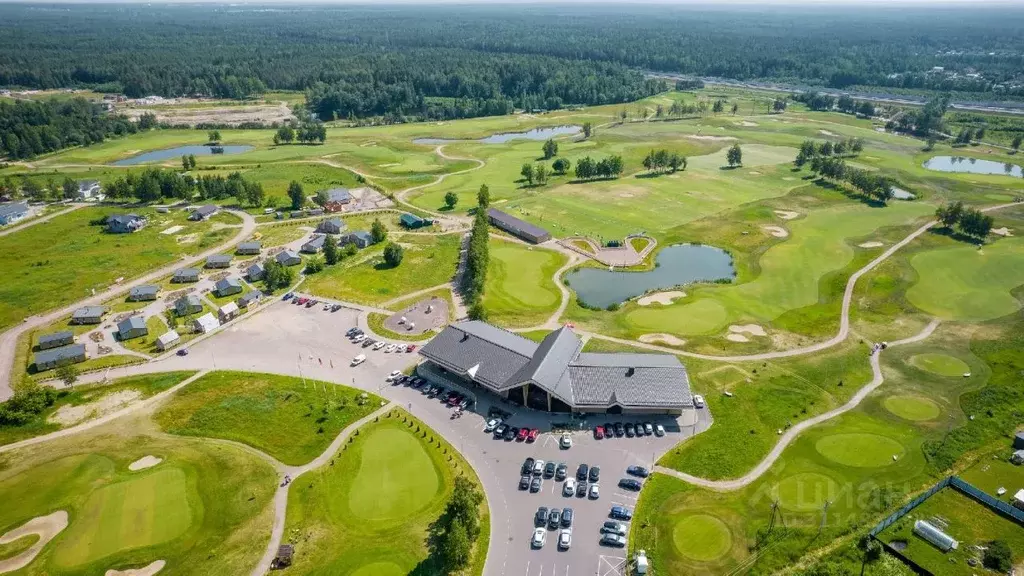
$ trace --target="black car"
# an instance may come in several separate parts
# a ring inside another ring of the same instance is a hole
[[[603,428],[605,433],[605,438],[611,438],[614,434],[614,425],[607,422],[603,424]]]
[[[581,498],[586,497],[588,488],[585,481],[580,481],[577,485],[576,493],[576,497]]]
[[[363,348],[367,348],[371,346],[376,342],[372,339],[366,338],[368,339],[363,340],[361,345]]]
[[[346,337],[351,337],[355,335],[358,328],[353,327],[353,328],[348,329],[345,334]]]
[[[561,516],[561,526],[567,528],[572,526],[573,518],[573,510],[570,508],[563,508]]]
[[[501,438],[505,433],[508,428],[504,423],[494,429],[493,435],[495,439]]]
[[[559,508],[554,508],[549,511],[548,522],[548,526],[553,529],[557,528],[560,524],[561,520],[561,512]]]
[[[637,466],[629,466],[626,470],[627,474],[643,478],[649,477],[649,471],[645,468],[641,466]]]
[[[600,466],[594,466],[590,468],[588,477],[590,483],[595,483],[599,481],[600,473]]]
[[[623,478],[618,482],[618,486],[625,489],[633,491],[640,491],[642,486],[640,482],[634,479],[629,479]]]
[[[529,476],[522,476],[519,483],[519,490],[525,490],[529,489],[530,485],[531,477]]]
[[[577,470],[576,474],[577,480],[582,481],[586,481],[588,473],[588,464],[580,464]]]
[[[621,506],[612,506],[609,516],[612,518],[624,520],[629,521],[632,517],[632,511],[628,508]]]
[[[614,432],[616,437],[621,437],[625,435],[624,426],[620,423],[616,423],[614,426]]]
[[[635,429],[632,423],[628,423],[624,425],[625,429],[625,434],[626,436],[631,438],[635,436],[636,435],[635,430]]]
[[[538,508],[535,517],[535,523],[538,527],[546,525],[548,514],[548,508],[543,506]]]
[[[646,430],[644,424],[640,423],[636,423],[635,425],[635,429],[638,437],[645,436],[646,434]]]
[[[505,431],[503,436],[504,440],[509,441],[513,440],[518,432],[518,429],[514,427],[508,427]]]
[[[534,477],[531,482],[530,487],[530,493],[536,493],[540,491],[542,486],[542,480],[538,477]]]
[[[535,462],[534,458],[528,457],[524,462],[521,470],[523,475],[528,475],[532,474],[533,467]]]
[[[556,464],[553,462],[548,462],[545,466],[543,474],[545,478],[550,478],[554,476],[556,469]]]
[[[559,481],[564,480],[567,476],[567,464],[563,463],[558,463],[555,474],[555,479]]]

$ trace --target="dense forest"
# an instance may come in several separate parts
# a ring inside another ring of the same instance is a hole
[[[40,5],[0,4],[0,86],[36,88],[88,87],[135,96],[196,94],[237,98],[277,89],[308,90],[315,110],[323,118],[388,114],[451,117],[499,113],[511,107],[552,108],[565,104],[619,102],[645,95],[654,88],[638,71],[649,70],[748,80],[767,79],[838,88],[865,86],[952,91],[991,99],[1024,98],[1024,10],[1006,5],[987,7],[823,7],[722,8],[671,6],[531,6],[528,11],[512,6],[382,7],[190,5]]]
[[[0,102],[0,156],[12,159],[23,159],[77,145],[85,145],[100,142],[109,137],[135,133],[140,126],[124,117],[105,114],[100,106],[80,98],[61,100],[37,101],[19,101],[12,103]]]

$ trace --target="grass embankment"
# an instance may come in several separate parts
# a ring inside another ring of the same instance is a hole
[[[409,342],[421,342],[429,339],[435,335],[435,332],[430,331],[417,335],[404,334],[387,329],[384,325],[385,320],[390,317],[390,315],[372,312],[367,315],[367,324],[372,332],[384,338]]]
[[[265,374],[219,371],[206,375],[192,383],[161,408],[154,419],[165,430],[173,434],[230,439],[250,445],[289,465],[302,465],[320,455],[343,428],[379,407],[380,399],[373,395],[361,399],[362,391],[325,382]]]
[[[567,256],[555,251],[504,241],[491,241],[489,251],[490,256],[484,292],[483,304],[488,314],[489,321],[507,327],[525,327],[543,323],[557,310],[561,300],[561,293],[552,278],[556,271],[568,261]]]
[[[330,464],[303,477],[290,491],[285,534],[302,553],[296,555],[295,570],[302,572],[341,574],[432,574],[438,572],[426,546],[431,526],[444,511],[456,477],[465,476],[479,486],[477,476],[455,449],[432,430],[397,408],[378,420],[362,427],[334,458]],[[482,528],[468,574],[481,574],[486,554],[489,520],[486,504],[482,504],[480,524]]]

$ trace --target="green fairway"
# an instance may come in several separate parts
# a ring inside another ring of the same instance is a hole
[[[90,495],[81,512],[81,519],[76,522],[55,552],[54,559],[61,566],[72,567],[84,565],[119,552],[161,544],[177,538],[192,525],[193,515],[189,505],[185,473],[177,468],[163,466],[141,477],[120,482],[98,489]]]
[[[490,320],[503,326],[520,327],[543,323],[558,307],[561,301],[561,293],[552,279],[555,272],[568,261],[562,253],[540,248],[530,247],[507,241],[491,241],[489,252],[490,257],[483,302]]]
[[[941,414],[941,409],[937,404],[928,398],[911,395],[896,395],[887,397],[884,402],[885,408],[894,414],[906,420],[915,421],[926,421],[933,420]]]
[[[840,490],[840,484],[829,476],[822,473],[810,472],[802,472],[784,478],[773,487],[772,494],[784,509],[799,512],[806,512],[819,509],[827,501],[834,501]]]
[[[945,319],[974,321],[990,320],[1018,311],[1022,305],[1010,292],[1024,283],[1024,238],[1004,238],[980,249],[966,244],[922,253],[912,258],[911,263],[920,276],[919,281],[906,294],[910,302],[926,312]]]
[[[958,377],[970,371],[970,367],[966,363],[959,359],[948,355],[937,353],[926,353],[916,355],[910,358],[910,364],[917,368],[937,375],[951,377]]]
[[[168,433],[230,439],[248,444],[287,464],[298,465],[311,461],[323,451],[343,428],[379,407],[379,399],[371,394],[364,399],[361,392],[351,388],[318,381],[266,374],[221,371],[212,372],[193,382],[176,395],[156,413],[155,419]]]
[[[815,446],[818,452],[830,460],[841,465],[868,468],[874,468],[886,466],[893,464],[895,460],[904,455],[905,449],[900,443],[881,435],[858,433],[850,433],[827,436],[820,439]]]
[[[348,509],[353,515],[368,521],[392,521],[420,511],[436,497],[441,487],[441,479],[423,445],[405,430],[391,428],[375,430],[363,440],[362,456],[349,493]]]
[[[673,533],[673,538],[676,547],[680,554],[690,559],[705,562],[719,559],[726,554],[731,547],[732,541],[728,526],[716,517],[704,513],[680,518]]]

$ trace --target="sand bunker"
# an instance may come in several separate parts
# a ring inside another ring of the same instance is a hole
[[[819,130],[820,135],[836,137],[838,135],[827,130]]]
[[[774,210],[775,214],[784,220],[791,220],[796,218],[800,215],[798,212],[785,210]]]
[[[35,518],[16,528],[9,531],[0,538],[0,544],[8,544],[30,535],[35,534],[39,536],[39,540],[25,551],[13,557],[0,561],[0,573],[14,572],[30,564],[49,542],[68,526],[68,512],[61,510],[48,515]]]
[[[777,226],[764,226],[763,229],[769,233],[774,237],[781,238],[785,238],[789,236],[788,230]]]
[[[735,137],[725,136],[718,136],[696,135],[691,135],[686,138],[699,140],[714,141],[733,141],[737,139]]]
[[[685,340],[680,339],[670,334],[660,333],[653,333],[651,334],[647,334],[641,335],[638,339],[640,342],[653,344],[662,343],[671,346],[677,346],[677,347],[685,345]]]
[[[748,338],[741,334],[731,333],[727,335],[724,337],[729,341],[742,343],[749,342]]]
[[[48,422],[65,427],[72,426],[89,419],[97,418],[113,412],[141,398],[141,394],[138,390],[128,389],[109,394],[92,402],[76,406],[64,405],[48,417]]]
[[[166,563],[164,560],[157,560],[144,567],[121,570],[110,569],[105,572],[105,576],[151,576],[159,572],[165,567]]]
[[[870,242],[865,242],[858,245],[859,247],[864,248],[876,248],[881,247],[884,245],[882,242],[874,241],[868,241]]]
[[[762,326],[754,324],[749,324],[745,325],[732,325],[728,327],[731,334],[741,334],[745,333],[754,336],[767,336],[767,333]]]
[[[675,299],[686,297],[686,293],[681,291],[664,291],[649,294],[642,297],[637,300],[637,303],[642,306],[647,306],[652,304],[671,305]]]
[[[754,127],[758,126],[758,124],[754,122],[748,121],[744,121],[737,123],[741,126],[746,127]]]
[[[186,235],[180,235],[175,237],[177,244],[188,244],[197,242],[200,235],[196,234],[188,234]]]
[[[175,234],[176,233],[185,227],[181,225],[177,225],[168,228],[160,232],[160,234],[167,235]]]
[[[131,463],[128,467],[130,471],[137,471],[153,467],[162,462],[162,458],[150,455],[147,455]]]
[[[991,230],[991,233],[1006,237],[1013,236],[1012,231],[1005,227],[1000,228]]]

